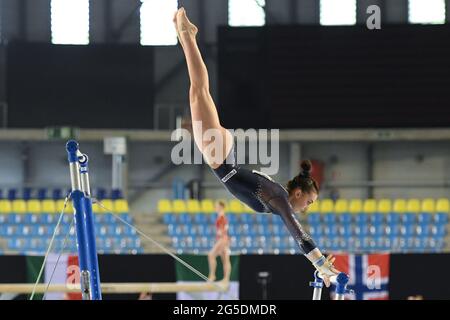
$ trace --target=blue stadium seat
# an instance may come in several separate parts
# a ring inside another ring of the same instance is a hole
[[[102,200],[107,198],[107,193],[105,189],[103,188],[98,188],[94,194],[95,194],[95,196],[98,200]]]
[[[26,188],[23,188],[22,193],[22,199],[26,200],[30,200],[32,197],[32,189],[28,187],[24,187]]]
[[[201,235],[205,235],[206,233],[206,227],[207,229],[206,225],[201,224],[197,224],[196,226],[198,234]],[[230,227],[231,229],[231,226]]]
[[[268,224],[269,222],[269,216],[271,215],[267,214],[258,213],[257,215],[256,213],[256,222],[260,224]]]
[[[370,222],[371,220],[372,224],[376,224],[378,225],[383,223],[384,221],[385,215],[377,212],[370,215]]]
[[[205,231],[205,235],[208,236],[215,236],[216,232],[215,226],[211,225],[207,225]]]
[[[416,230],[417,234],[417,236],[423,238],[423,237],[427,237],[429,236],[431,232],[431,227],[430,229],[429,225],[419,225]]]
[[[163,222],[166,224],[172,224],[176,222],[177,222],[176,215],[172,213],[167,213],[163,215]]]
[[[3,224],[8,222],[8,216],[10,215],[0,214],[0,224]]]
[[[368,223],[369,219],[369,214],[365,213],[359,213],[355,215],[355,222],[359,225],[366,225]]]
[[[316,225],[318,226],[310,226],[309,231],[312,237],[318,237],[323,235],[324,233],[324,227],[320,225]]]
[[[403,237],[412,237],[416,235],[416,227],[417,226],[408,224],[404,226],[401,226],[400,230]]]
[[[281,232],[281,227],[277,224],[273,224],[269,226],[270,233],[273,235],[279,236]]]
[[[37,192],[37,199],[39,200],[43,200],[47,198],[47,191],[49,191],[45,188],[39,188]]]
[[[400,218],[400,214],[392,212],[393,213],[388,213],[386,216],[386,222],[390,225],[395,225],[399,224],[401,219]]]
[[[41,219],[42,223],[51,224],[53,224],[57,222],[59,218],[59,215],[53,214],[42,214]]]
[[[354,230],[354,234],[359,237],[364,237],[368,235],[369,233],[369,227],[366,225],[357,225]]]
[[[430,251],[433,252],[441,252],[444,247],[445,247],[445,243],[443,239],[442,238],[436,239],[432,238],[431,240],[430,238],[430,245],[429,243]]]
[[[177,234],[175,230],[175,224],[174,224],[171,223],[167,225],[167,234],[170,236],[168,237],[173,237]]]
[[[327,214],[323,214],[323,222],[328,225],[331,226],[331,225],[335,225],[337,220],[336,214],[332,213],[325,213]]]
[[[436,213],[434,217],[434,220],[436,224],[444,225],[447,224],[448,220],[448,214],[446,213]]]
[[[13,236],[17,234],[18,227],[14,225],[7,225],[6,231],[6,235],[9,236]]]
[[[244,213],[240,215],[240,219],[241,223],[248,224],[254,223],[253,222],[252,216],[253,214]]]
[[[411,225],[415,223],[416,221],[416,214],[412,213],[405,213],[401,215],[401,220],[404,225]]]
[[[238,226],[238,231],[237,233],[241,235],[246,235],[250,232],[251,226],[250,224],[242,224]]]
[[[340,236],[348,238],[349,237],[353,234],[353,230],[352,225],[347,224],[339,227],[339,234]]]
[[[342,245],[342,239],[340,238],[335,237],[331,242],[329,249],[329,250],[334,251],[339,251],[341,249]]]
[[[236,214],[227,214],[226,217],[228,221],[229,224],[234,224],[238,223],[238,218]]]
[[[447,234],[447,229],[445,225],[438,225],[436,226],[432,226],[431,229],[431,233],[434,238],[443,237]]]
[[[119,199],[123,199],[123,195],[122,190],[118,189],[114,189],[112,190],[111,191],[111,199],[115,200]]]
[[[417,218],[418,218],[418,220],[419,224],[423,226],[424,225],[429,225],[431,222],[433,218],[433,215],[429,213],[420,213]]]
[[[206,214],[202,213],[198,213],[193,216],[193,220],[194,222],[199,224],[203,224],[207,222],[207,219]]]
[[[350,224],[352,221],[352,215],[349,213],[344,213],[339,215],[338,214],[338,219],[340,223],[345,224]]]
[[[178,220],[179,222],[184,224],[186,223],[190,223],[191,221],[191,215],[187,213],[182,213],[178,215]]]
[[[52,199],[55,200],[59,200],[64,198],[65,196],[60,188],[57,188],[52,190]]]
[[[389,250],[389,244],[390,246],[389,239],[389,238],[381,236],[377,237],[376,238],[376,250],[379,251],[384,251]]]
[[[401,229],[400,225],[396,224],[392,225],[390,225],[386,227],[386,234],[390,236],[396,236],[400,235],[401,231]]]
[[[5,225],[0,224],[0,237],[4,237],[8,235],[7,232],[8,227]]]
[[[338,227],[335,225],[331,225],[333,226],[325,226],[323,232],[324,230],[324,235],[330,237],[336,237],[338,234]]]
[[[7,199],[11,201],[12,200],[18,199],[17,198],[17,189],[13,188],[11,189],[9,189],[8,192]]]
[[[312,225],[316,225],[320,224],[321,220],[320,218],[320,214],[318,213],[310,213],[308,214],[307,215],[307,220],[308,224]],[[281,218],[280,219],[281,221]]]
[[[207,222],[215,224],[216,220],[217,220],[218,214],[216,213],[210,213],[212,214],[208,214],[208,217],[207,215],[209,221]]]
[[[188,230],[188,235],[192,237],[196,237],[197,235],[201,235],[198,232],[198,228],[197,230],[196,226],[190,226]]]

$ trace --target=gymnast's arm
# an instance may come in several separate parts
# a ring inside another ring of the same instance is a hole
[[[287,198],[282,196],[281,196],[270,199],[269,204],[273,211],[273,213],[280,215],[284,223],[304,254],[311,262],[318,271],[327,286],[330,286],[330,277],[335,276],[340,272],[332,266],[335,259],[332,255],[325,257],[317,247],[311,237],[303,228],[296,218],[293,210]]]

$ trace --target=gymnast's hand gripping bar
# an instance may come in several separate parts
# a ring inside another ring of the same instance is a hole
[[[80,282],[83,300],[101,300],[101,290],[98,263],[95,240],[95,234],[93,221],[92,206],[89,183],[88,168],[88,157],[80,152],[78,143],[73,140],[69,140],[66,145],[70,170],[71,184],[71,194],[74,210],[77,239],[78,254],[81,278]]]
[[[335,300],[344,300],[345,294],[349,293],[353,293],[353,290],[347,289],[347,283],[348,285],[349,278],[347,274],[341,272],[335,277],[331,277],[330,281],[336,285],[336,293]],[[315,271],[314,276],[315,279],[314,282],[310,282],[310,286],[314,288],[313,292],[313,296],[312,300],[321,300],[322,289],[324,284],[323,279],[319,277],[318,271]]]

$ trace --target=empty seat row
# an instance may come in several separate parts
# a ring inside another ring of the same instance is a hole
[[[0,236],[4,237],[9,236],[17,235],[24,236],[51,236],[55,232],[56,226],[49,227],[45,225],[0,225]],[[125,225],[118,225],[116,224],[102,225],[97,224],[94,226],[96,235],[133,235],[137,233],[135,229]],[[74,235],[75,231],[74,225],[69,231],[70,224],[61,224],[56,231],[56,235],[66,235],[68,232],[70,235]]]
[[[329,225],[338,223],[347,224],[353,223],[362,224],[396,224],[400,223],[407,224],[412,224],[416,223],[424,225],[431,224],[444,224],[448,223],[449,217],[447,213],[388,213],[384,214],[378,213],[370,213],[372,214],[362,213],[353,214],[345,213],[340,214],[332,213],[323,214],[315,213],[308,213],[307,218],[308,224],[315,225],[323,223]]]
[[[349,213],[351,214],[360,213],[434,213],[438,212],[445,213],[449,213],[450,209],[449,199],[445,198],[435,199],[428,198],[426,199],[397,199],[393,200],[389,199],[368,199],[364,200],[360,199],[339,199],[335,201],[328,199],[319,200],[315,202],[309,207],[308,211],[312,213],[338,213]]]
[[[217,217],[217,213],[207,214],[202,213],[196,214],[189,214],[183,213],[179,214],[167,213],[162,216],[163,222],[167,224],[179,223],[183,224],[188,223],[195,223],[200,224],[211,223],[215,223]],[[229,223],[229,224],[242,223],[259,223],[266,224],[273,223],[284,224],[280,216],[273,214],[257,214],[253,213],[249,214],[243,213],[245,214],[227,214],[226,217]]]
[[[391,235],[395,236],[400,235],[408,236],[412,235],[423,236],[435,236],[442,237],[447,234],[447,227],[442,225],[434,226],[407,225],[379,226],[370,226],[349,225],[340,227],[334,226],[320,226],[310,226],[309,231],[312,236],[320,236],[324,235],[329,237],[340,236],[349,237],[355,235],[372,235],[376,236]]]
[[[193,199],[183,200],[179,199],[173,200],[166,199],[162,199],[158,201],[157,209],[158,213],[164,214],[167,213],[189,213],[193,214],[198,213],[212,213],[216,212],[215,205],[215,201],[211,199],[207,199],[199,200]],[[255,211],[249,207],[238,200],[234,199],[228,200],[222,200],[226,205],[225,209],[227,212],[240,213],[252,213]]]
[[[12,239],[8,239],[7,243],[9,250],[20,250],[27,249],[41,251],[46,251],[50,243],[50,239],[32,238],[14,238]],[[100,238],[96,240],[96,244],[98,248],[106,249],[113,248],[125,248],[129,249],[141,247],[141,243],[139,238],[118,238],[112,237],[114,238]],[[72,249],[76,249],[76,240],[72,238],[66,239],[58,239],[53,243],[52,248],[54,250],[60,250],[63,248]]]
[[[0,214],[23,214],[60,213],[63,211],[67,213],[73,213],[72,201],[65,202],[65,200],[54,200],[50,199],[42,200],[35,200],[37,199],[27,200],[20,199],[12,200],[0,199]],[[94,213],[106,213],[111,211],[114,213],[120,214],[129,212],[128,202],[123,199],[113,200],[109,199],[105,199],[101,201],[106,210],[95,202],[92,207]]]
[[[449,199],[445,198],[435,199],[428,198],[426,199],[397,199],[393,200],[389,199],[349,199],[339,199],[335,201],[331,199],[325,199],[316,201],[310,206],[308,211],[314,213],[348,213],[352,214],[361,213],[435,213],[449,213],[450,209],[450,204]],[[214,201],[210,199],[205,199],[200,201],[195,199],[184,200],[178,199],[176,200],[162,199],[158,203],[158,212],[162,214],[167,213],[189,213],[193,214],[198,213],[215,213]],[[236,199],[225,201],[226,205],[225,210],[230,213],[251,213],[255,211]]]
[[[438,252],[444,248],[445,244],[444,239],[439,239],[410,237],[402,238],[403,237],[389,238],[384,237],[376,238],[367,237],[361,238],[338,238],[332,239],[320,237],[316,240],[320,248],[325,251],[365,252],[385,251],[396,252]],[[276,237],[269,238],[261,237],[256,238],[248,237],[231,237],[230,245],[231,251],[241,251],[245,249],[252,251],[258,250],[265,253],[280,252],[299,253],[298,245],[290,238]],[[172,237],[172,244],[175,250],[180,251],[194,251],[205,252],[210,250],[214,244],[214,239],[206,237]]]
[[[0,214],[0,224],[5,225],[14,224],[18,225],[31,224],[56,225],[60,217],[60,214],[47,214]],[[94,214],[94,222],[98,224],[109,224],[122,223],[114,215],[108,214]],[[73,214],[64,214],[62,218],[62,223],[70,223],[73,218]],[[132,218],[129,214],[125,213],[123,214],[118,214],[119,217],[129,223],[132,223]]]

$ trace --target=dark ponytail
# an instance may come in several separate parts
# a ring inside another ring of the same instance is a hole
[[[288,182],[287,187],[288,192],[291,193],[294,189],[299,188],[302,192],[307,193],[314,192],[319,193],[319,189],[317,184],[315,180],[311,177],[312,165],[311,161],[307,160],[303,160],[301,163],[301,169],[298,175]]]

